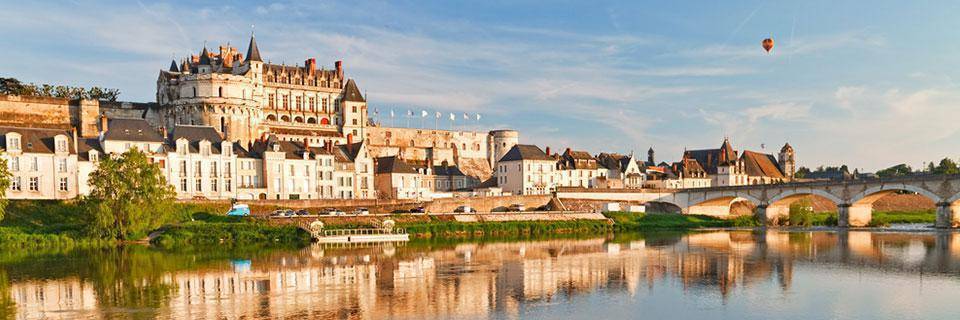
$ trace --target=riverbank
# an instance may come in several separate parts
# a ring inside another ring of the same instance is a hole
[[[707,228],[749,228],[762,226],[755,217],[748,215],[727,219],[698,215],[656,214],[609,212],[602,215],[573,213],[469,215],[417,215],[401,214],[382,216],[322,217],[327,229],[373,228],[386,219],[394,220],[397,227],[405,229],[412,237],[421,239],[507,237],[523,238],[558,234],[567,235],[605,234],[616,231],[684,230]],[[151,234],[150,243],[161,247],[170,248],[197,245],[244,245],[253,244],[269,246],[301,247],[311,243],[310,234],[296,225],[293,220],[229,217],[221,215],[226,209],[221,205],[197,204],[177,204],[175,208],[177,221],[162,227]],[[0,248],[91,247],[115,246],[123,243],[93,236],[87,231],[82,210],[76,203],[60,201],[11,201],[6,217],[0,224]],[[936,217],[932,209],[909,212],[899,211],[876,211],[870,226],[879,227],[905,223],[932,224]],[[780,225],[790,227],[837,226],[836,213],[822,212],[807,214],[794,214],[779,220]]]
[[[611,219],[614,223],[614,229],[620,231],[676,230],[684,230],[702,228],[722,228],[745,227],[757,227],[761,226],[758,220],[753,216],[749,215],[726,219],[702,215],[686,215],[659,213],[604,212],[604,215]]]

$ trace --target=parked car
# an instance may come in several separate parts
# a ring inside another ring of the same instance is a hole
[[[274,211],[268,216],[272,217],[277,218],[284,218],[292,216],[293,212],[292,210],[286,209],[279,209]]]
[[[347,214],[343,211],[338,209],[332,208],[328,208],[324,210],[327,215],[336,216],[342,216]]]
[[[419,207],[417,207],[410,210],[410,213],[425,213],[425,208],[421,206]]]
[[[228,211],[226,215],[229,216],[249,216],[251,212],[249,206],[245,204],[236,204]]]
[[[454,212],[459,213],[471,213],[475,212],[472,207],[468,206],[458,206],[454,211]]]
[[[523,204],[514,204],[509,207],[509,211],[520,212],[527,210]]]
[[[300,209],[295,212],[296,215],[301,216],[306,216],[310,215],[310,212],[305,209]]]
[[[357,208],[354,212],[354,214],[361,215],[369,215],[370,213],[368,209],[366,208]]]

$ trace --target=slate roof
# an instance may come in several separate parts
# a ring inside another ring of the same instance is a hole
[[[544,160],[553,161],[555,159],[547,155],[538,147],[534,145],[529,145],[517,144],[510,149],[499,161],[507,161],[530,160]]]
[[[434,175],[443,176],[466,176],[457,166],[443,165],[438,165],[433,167],[433,171]]]
[[[356,84],[353,79],[348,79],[345,85],[344,90],[344,101],[357,102],[365,102],[365,99]]]
[[[399,174],[414,174],[418,173],[416,169],[412,166],[401,159],[400,159],[395,156],[389,157],[376,158],[376,174],[390,174],[394,173]]]
[[[764,176],[774,178],[786,178],[779,166],[777,159],[773,155],[749,151],[744,151],[741,157],[743,161],[746,174],[750,176]]]
[[[77,143],[78,148],[77,152],[79,160],[84,161],[89,161],[89,153],[91,150],[95,150],[102,154],[104,153],[103,149],[98,138],[86,138],[84,139],[79,139],[78,144]]]
[[[164,137],[153,128],[144,119],[110,119],[108,123],[108,129],[104,136],[104,140],[132,141],[145,142],[164,142]]]
[[[6,139],[6,133],[15,132],[21,135],[20,144],[22,152],[27,153],[55,153],[55,147],[54,136],[61,134],[67,136],[70,153],[75,153],[72,147],[72,140],[71,133],[67,131],[58,129],[25,128],[21,127],[0,127],[0,134],[4,138],[0,138],[0,148],[7,150]]]
[[[260,55],[260,53],[254,36],[251,36],[246,56],[246,61],[256,61],[261,62],[263,61]]]

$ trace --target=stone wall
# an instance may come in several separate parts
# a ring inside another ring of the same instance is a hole
[[[402,155],[405,159],[424,161],[431,158],[437,166],[444,161],[452,164],[456,164],[465,174],[476,177],[482,181],[490,177],[492,173],[489,163],[488,146],[488,132],[435,130],[410,128],[376,127],[367,127],[367,138],[372,156],[377,157],[382,157]]]
[[[69,128],[72,123],[71,118],[71,105],[69,100],[56,98],[19,96],[12,96],[0,95],[0,125],[9,126],[24,126],[26,123],[33,127],[50,128]]]
[[[496,209],[502,210],[508,208],[514,204],[521,204],[528,210],[530,210],[545,206],[550,202],[551,195],[528,195],[526,196],[508,196],[486,197],[454,198],[440,199],[436,199],[426,205],[427,211],[432,213],[437,212],[441,213],[446,212],[453,212],[457,207],[466,205],[478,212],[490,212]]]

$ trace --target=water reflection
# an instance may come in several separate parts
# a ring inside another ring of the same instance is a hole
[[[298,251],[224,251],[166,252],[140,247],[105,250],[0,255],[0,289],[10,293],[0,298],[0,313],[19,319],[97,317],[140,318],[173,317],[184,319],[255,318],[510,318],[533,317],[596,318],[597,311],[614,318],[631,318],[636,315],[686,317],[702,314],[741,318],[844,318],[905,316],[927,318],[950,315],[937,301],[959,294],[960,235],[954,233],[798,232],[719,231],[689,234],[626,234],[611,238],[473,243],[420,243],[338,247],[317,245]],[[871,299],[901,301],[877,309]],[[919,289],[904,296],[898,289]],[[831,304],[834,296],[846,304]]]

